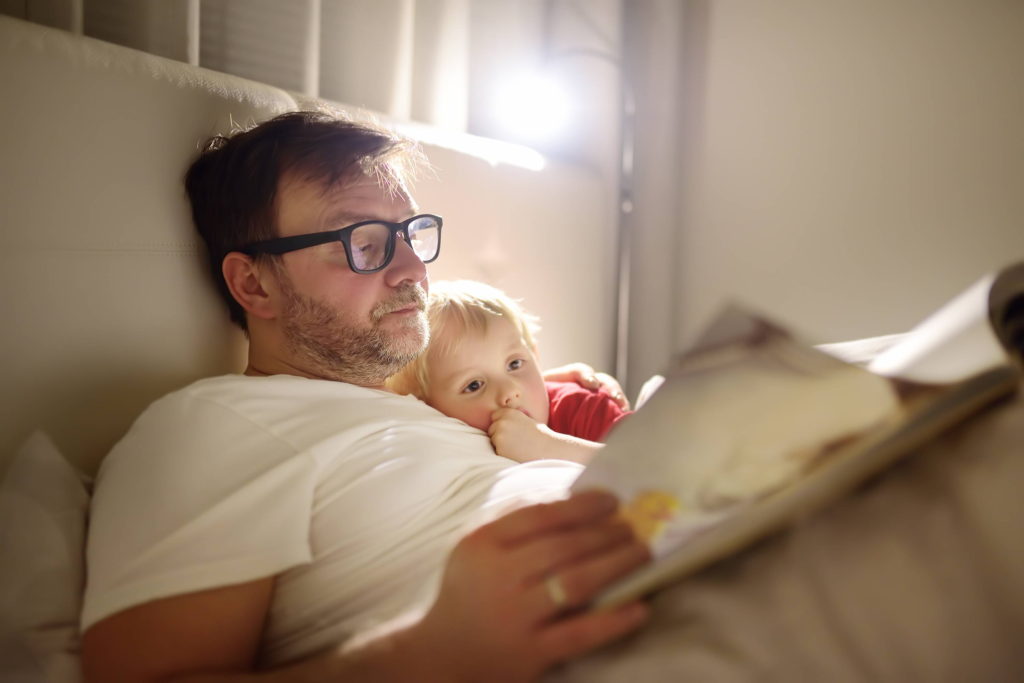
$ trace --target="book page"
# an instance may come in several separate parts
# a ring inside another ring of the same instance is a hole
[[[607,445],[575,482],[572,488],[602,487],[616,492],[623,501],[622,513],[658,557],[745,505],[790,484],[830,448],[898,414],[901,406],[891,382],[797,342],[784,331],[759,317],[732,308],[719,317],[694,351],[681,358],[641,411],[620,423],[609,437]]]
[[[1024,341],[1024,264],[1015,264],[995,273],[986,275],[917,326],[897,343],[874,359],[868,368],[873,372],[910,381],[931,384],[953,384],[1006,364],[1010,355],[1019,355]]]
[[[995,276],[989,274],[917,326],[901,340],[873,360],[868,367],[872,372],[901,379],[931,384],[948,384],[960,381],[1006,362],[1006,353],[989,321],[988,297]]]

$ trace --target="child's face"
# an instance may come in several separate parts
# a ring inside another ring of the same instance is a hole
[[[546,424],[548,418],[549,402],[543,379],[534,353],[523,341],[516,327],[505,318],[494,317],[485,333],[466,331],[454,346],[450,355],[429,358],[428,371],[429,390],[425,402],[443,413],[484,431],[488,431],[493,411],[503,407],[517,408],[539,423]]]

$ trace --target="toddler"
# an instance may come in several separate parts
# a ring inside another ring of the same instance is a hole
[[[497,454],[521,462],[550,457],[585,463],[602,446],[599,442],[613,424],[627,414],[605,389],[591,390],[569,382],[546,382],[541,375],[535,342],[536,318],[524,312],[518,303],[494,287],[475,281],[432,282],[428,306],[430,341],[426,351],[387,382],[389,387],[398,393],[414,395],[441,412],[488,433]]]

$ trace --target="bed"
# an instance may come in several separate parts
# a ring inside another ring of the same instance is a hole
[[[0,147],[4,156],[1,184],[0,281],[4,327],[0,352],[6,360],[0,430],[0,471],[6,471],[0,501],[0,675],[21,681],[77,681],[77,631],[89,476],[112,445],[149,401],[196,378],[240,369],[245,341],[227,322],[207,282],[179,180],[202,139],[242,123],[294,109],[336,105],[0,16]],[[551,681],[684,680],[1024,680],[1024,658],[1016,647],[1024,638],[1024,462],[1024,402],[1016,398],[1004,401],[823,513],[656,596],[653,622],[635,637],[549,674]],[[553,166],[542,174],[471,151],[468,144],[423,143],[438,173],[416,189],[422,203],[481,231],[475,238],[494,256],[480,260],[472,250],[447,252],[434,276],[483,277],[534,299],[540,317],[560,318],[556,302],[503,263],[503,228],[586,220],[601,226],[601,183],[588,169]],[[549,361],[600,358],[606,349],[584,329],[544,338]],[[572,301],[577,316],[603,319],[598,297]],[[877,350],[869,342],[837,349],[855,360]],[[569,196],[572,202],[519,200],[529,194]]]

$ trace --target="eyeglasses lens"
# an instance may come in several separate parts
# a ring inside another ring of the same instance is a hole
[[[388,242],[394,239],[395,233],[387,224],[370,223],[358,227],[350,235],[351,256],[355,267],[360,270],[372,271],[381,268],[388,263],[388,255],[393,251],[393,245]],[[427,262],[436,258],[439,248],[439,226],[437,220],[431,217],[424,216],[415,218],[408,226],[410,245],[421,260]]]
[[[417,255],[423,262],[428,262],[437,257],[439,246],[439,237],[440,231],[437,221],[431,217],[419,217],[410,224],[408,229],[410,244]]]
[[[371,223],[359,227],[352,232],[350,238],[351,256],[355,267],[360,270],[373,270],[383,266],[388,254],[388,242],[392,235],[390,228],[383,224]]]

